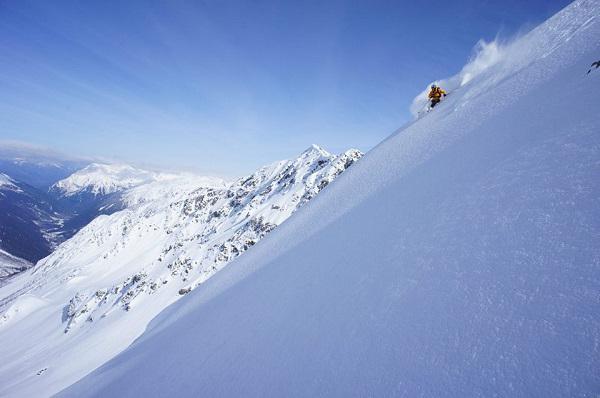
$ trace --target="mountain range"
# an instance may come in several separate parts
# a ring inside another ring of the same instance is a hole
[[[66,196],[99,195],[110,198],[119,193],[120,211],[97,217],[31,269],[16,276],[0,292],[0,338],[26,334],[30,344],[26,354],[21,348],[11,347],[0,348],[0,355],[7,360],[0,367],[0,380],[19,373],[0,388],[0,395],[34,394],[41,389],[56,392],[121,351],[143,332],[148,322],[163,309],[200,286],[234,259],[252,247],[312,199],[362,156],[358,150],[350,150],[336,157],[314,144],[294,159],[268,165],[245,177],[229,182],[216,178],[185,175],[156,175],[139,172],[130,167],[91,165],[53,186]],[[102,344],[102,350],[85,349],[96,344]],[[44,377],[37,376],[44,369]]]
[[[50,254],[58,245],[72,236],[84,226],[101,214],[110,214],[123,208],[121,194],[127,189],[154,181],[173,178],[174,175],[143,170],[124,164],[112,164],[90,162],[82,159],[73,159],[63,155],[26,147],[11,145],[0,145],[0,249],[17,261],[20,266],[13,266],[8,257],[0,261],[0,279],[6,279]]]

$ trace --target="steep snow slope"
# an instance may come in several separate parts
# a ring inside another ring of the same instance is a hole
[[[595,396],[600,388],[600,162],[600,115],[597,98],[600,74],[585,74],[600,52],[600,1],[577,1],[512,45],[502,60],[461,86],[431,113],[390,137],[276,231],[199,288],[163,312],[131,347],[58,396],[78,397],[87,396],[280,396],[533,397]]]
[[[146,184],[129,190],[122,196],[128,208],[108,216],[100,216],[59,248],[50,256],[0,290],[0,341],[14,341],[12,345],[0,345],[0,396],[43,396],[56,392],[72,383],[122,350],[143,332],[148,322],[164,308],[204,282],[231,260],[247,250],[312,198],[362,155],[357,151],[351,150],[339,156],[334,156],[314,145],[294,160],[274,163],[228,185],[214,179],[188,177]]]
[[[168,177],[161,174],[135,168],[129,165],[123,164],[105,164],[93,163],[74,173],[68,177],[55,183],[51,188],[66,196],[70,196],[84,192],[90,193],[94,195],[105,195],[120,191],[154,181]]]

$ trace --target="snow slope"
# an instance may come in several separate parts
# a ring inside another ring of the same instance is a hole
[[[458,88],[434,111],[391,136],[277,230],[202,286],[157,316],[143,335],[125,351],[59,395],[65,397],[106,396],[132,397],[137,396],[253,396],[552,397],[596,396],[600,388],[600,117],[597,96],[600,73],[585,74],[600,52],[600,1],[594,0],[577,1],[514,43],[501,59]]]
[[[313,145],[294,160],[277,162],[229,184],[213,178],[183,177],[145,184],[123,192],[123,201],[128,205],[124,211],[98,217],[30,270],[15,278],[0,291],[0,341],[12,341],[16,344],[0,345],[0,396],[45,396],[56,392],[74,382],[124,349],[143,332],[148,322],[167,306],[199,286],[233,259],[251,247],[311,199],[361,156],[360,152],[351,150],[339,156],[332,155]]]
[[[68,177],[55,183],[51,188],[66,196],[70,196],[85,192],[95,195],[106,195],[127,189],[147,183],[171,177],[171,176],[139,169],[133,167],[125,164],[105,164],[93,163],[78,171]]]

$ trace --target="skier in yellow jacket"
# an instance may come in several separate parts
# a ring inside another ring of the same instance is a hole
[[[431,101],[431,108],[433,108],[441,101],[442,95],[444,98],[447,94],[446,91],[441,88],[435,84],[432,84],[431,89],[428,95],[428,97]]]

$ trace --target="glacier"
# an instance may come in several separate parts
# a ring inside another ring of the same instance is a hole
[[[312,396],[485,397],[496,396],[535,397],[596,396],[600,390],[600,118],[598,107],[599,71],[586,72],[600,53],[600,0],[578,0],[504,49],[499,57],[465,81],[460,79],[447,99],[432,112],[394,133],[265,239],[196,289],[162,312],[130,347],[61,393],[61,397],[112,396],[205,396],[218,397]]]

